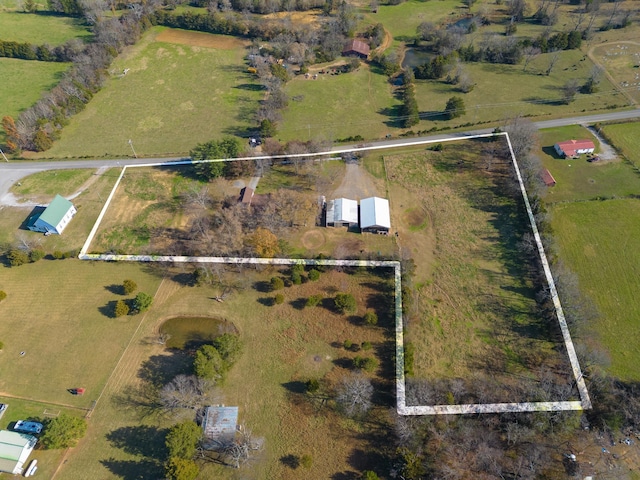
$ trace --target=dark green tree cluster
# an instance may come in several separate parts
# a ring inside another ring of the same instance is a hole
[[[533,43],[534,46],[540,48],[541,52],[544,53],[562,50],[580,49],[582,41],[582,33],[576,30],[569,32],[560,32],[554,35],[550,36],[544,34],[537,38]]]
[[[226,137],[221,140],[214,140],[197,145],[190,153],[191,158],[195,161],[210,160],[219,160],[239,157],[241,150],[241,146],[238,139],[231,137]],[[236,162],[221,162],[213,162],[199,163],[195,164],[195,169],[198,175],[203,178],[209,180],[226,175],[229,169],[229,165]]]
[[[450,62],[450,57],[442,55],[437,55],[428,62],[427,62],[414,68],[415,78],[420,79],[438,79],[443,77],[446,71],[446,67]]]
[[[455,96],[449,99],[446,104],[445,109],[443,113],[444,118],[448,120],[454,119],[464,115],[466,113],[465,108],[464,101],[461,97]]]
[[[23,43],[11,41],[0,40],[0,57],[15,58],[26,60],[36,60],[50,62],[64,62],[72,60],[68,55],[68,50],[63,47],[51,47],[47,45],[35,45],[28,43]]]
[[[352,294],[344,293],[338,293],[335,297],[334,301],[336,309],[342,313],[351,313],[356,311],[357,307],[357,302],[355,298]]]
[[[418,105],[415,96],[414,75],[412,70],[409,68],[405,70],[403,77],[403,88],[402,92],[403,100],[402,112],[403,124],[404,128],[409,128],[419,123],[420,119]]]
[[[242,350],[242,344],[238,336],[230,333],[226,333],[215,338],[212,345],[203,345],[196,353],[194,364],[194,372],[197,377],[218,382],[222,382],[225,378],[226,374],[241,354]]]
[[[195,480],[199,473],[199,466],[192,460],[195,456],[202,433],[201,429],[194,421],[186,421],[175,425],[170,429],[166,437],[165,443],[168,453],[168,459],[165,465],[165,472],[168,479],[173,480]]]
[[[85,434],[87,429],[87,423],[85,419],[69,415],[65,413],[62,413],[57,417],[47,420],[45,424],[44,432],[40,438],[41,444],[48,449],[58,449],[71,447],[75,445],[78,439],[82,438]]]

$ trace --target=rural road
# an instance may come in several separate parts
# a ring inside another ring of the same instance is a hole
[[[173,157],[171,158],[141,158],[135,159],[127,158],[108,160],[94,159],[74,160],[37,161],[19,160],[8,162],[0,162],[0,205],[2,205],[2,200],[14,183],[25,176],[41,171],[60,169],[115,167],[126,165],[136,165],[150,163],[185,161],[190,159],[183,157]],[[631,110],[535,122],[534,123],[539,129],[581,124],[587,125],[602,122],[640,118],[640,109]],[[430,136],[367,142],[367,146],[400,146],[417,141],[432,140],[441,140],[453,138],[463,138],[467,136],[491,133],[493,128],[449,133]],[[362,142],[358,144],[337,146],[330,149],[334,151],[341,151],[362,146]]]

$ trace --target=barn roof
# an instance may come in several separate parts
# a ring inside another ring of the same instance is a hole
[[[361,200],[360,205],[360,228],[363,229],[377,227],[391,229],[389,203],[387,199],[376,197],[370,197]]]
[[[339,199],[330,200],[327,205],[327,223],[349,223],[358,224],[358,206],[357,201],[345,198],[337,198]]]
[[[209,439],[219,441],[232,440],[235,435],[238,417],[238,407],[210,406],[206,408],[203,426],[204,435]]]
[[[595,149],[595,144],[591,140],[585,139],[579,140],[570,140],[562,142],[558,142],[556,145],[568,156],[572,156],[576,154],[577,150]]]
[[[544,168],[543,168],[541,172],[541,175],[542,179],[546,186],[554,186],[556,183],[555,179],[549,171],[548,169]]]
[[[358,53],[362,55],[368,56],[370,52],[370,48],[368,44],[362,40],[356,39],[352,39],[347,43],[343,49],[342,53],[344,54],[352,52]]]

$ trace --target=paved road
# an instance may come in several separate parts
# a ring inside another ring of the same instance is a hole
[[[58,169],[114,167],[125,165],[136,165],[150,163],[182,161],[189,160],[184,157],[173,157],[169,158],[148,158],[140,159],[126,158],[110,160],[91,159],[81,160],[33,161],[19,160],[8,162],[0,162],[0,204],[4,196],[15,182],[28,175],[40,171]],[[609,121],[640,118],[640,109],[624,111],[534,122],[538,128],[551,128],[579,124],[590,124]],[[491,133],[493,129],[488,128],[477,130],[448,133],[430,136],[388,140],[372,142],[367,142],[367,146],[399,146],[417,141],[436,140],[441,140],[453,138],[463,138],[468,136]],[[331,151],[339,151],[362,146],[361,144],[334,146]]]

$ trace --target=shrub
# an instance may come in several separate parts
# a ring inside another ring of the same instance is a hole
[[[270,281],[272,291],[284,289],[284,282],[282,278],[278,277],[272,277]]]
[[[353,343],[352,341],[347,339],[343,343],[343,347],[348,350],[352,348]]]
[[[293,272],[291,276],[291,280],[294,285],[300,285],[302,282],[302,278],[301,274],[297,272]]]
[[[318,379],[309,379],[305,384],[306,392],[309,393],[316,393],[320,388],[320,383]]]
[[[372,345],[371,342],[367,341],[366,341],[361,344],[362,351],[368,351],[372,349]]]
[[[19,266],[25,264],[29,262],[29,255],[25,252],[21,250],[17,249],[12,249],[8,252],[7,257],[11,266]]]
[[[43,434],[40,439],[45,448],[50,449],[56,449],[72,447],[76,444],[78,439],[82,438],[85,434],[87,429],[87,423],[85,419],[63,413],[56,417],[46,422],[46,427]]]
[[[0,301],[4,300],[7,296],[7,295],[5,291],[0,291]]]
[[[311,269],[308,274],[308,278],[313,281],[317,281],[320,277],[320,273],[318,270],[314,269]]]
[[[165,443],[166,447],[169,453],[169,457],[175,457],[189,459],[195,456],[198,443],[202,435],[202,430],[194,421],[185,421],[172,426],[166,436]]]
[[[379,480],[379,476],[374,472],[370,470],[366,470],[368,471],[364,471],[362,476],[363,480]]]
[[[3,350],[4,346],[4,344],[1,340],[0,342],[0,351]]]
[[[373,326],[377,325],[378,321],[378,317],[376,313],[372,311],[367,311],[364,316],[363,319],[366,324]]]
[[[127,295],[131,294],[137,290],[137,285],[133,280],[127,279],[125,280],[124,280],[122,285],[124,294]]]
[[[116,317],[120,317],[128,315],[130,309],[127,303],[123,300],[118,300],[115,306],[114,313]]]
[[[66,258],[70,258],[77,257],[78,253],[78,252],[74,250],[69,250],[71,251],[68,251],[63,254],[63,258],[68,259]]]
[[[276,294],[274,298],[275,305],[276,304],[283,304],[284,302],[284,295],[282,294]]]
[[[62,251],[58,250],[54,250],[52,254],[52,257],[57,260],[62,259],[64,258],[64,254]]]
[[[34,249],[29,252],[29,258],[30,262],[34,263],[42,259],[47,254],[41,249]]]
[[[353,294],[340,293],[336,295],[334,300],[336,308],[342,313],[353,312],[356,310],[357,304]]]
[[[304,273],[304,265],[300,264],[296,264],[292,266],[291,270],[292,274],[295,273],[301,274]]]
[[[314,307],[318,305],[322,300],[322,295],[317,294],[319,295],[313,295],[309,297],[306,301],[305,306],[308,307]]]
[[[137,312],[143,312],[147,310],[151,307],[153,300],[152,296],[143,292],[139,292],[133,301],[133,309]]]
[[[200,472],[200,469],[198,465],[194,460],[177,457],[170,457],[165,467],[165,472],[167,480],[195,480],[198,476]]]
[[[239,357],[242,351],[242,343],[238,335],[226,333],[217,337],[213,340],[213,344],[220,354],[222,358],[228,365],[232,365]]]
[[[307,469],[311,468],[313,464],[313,459],[311,455],[307,454],[306,454],[301,457],[300,462],[301,466],[302,466]]]
[[[353,361],[355,367],[364,370],[368,372],[373,372],[378,366],[378,362],[375,358],[369,357],[364,357],[356,356]]]

